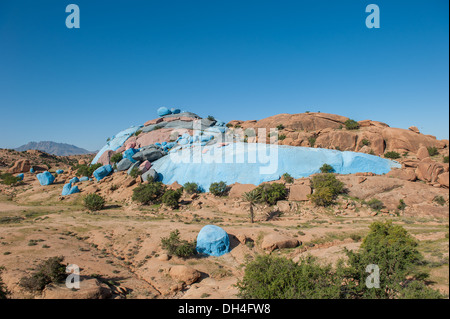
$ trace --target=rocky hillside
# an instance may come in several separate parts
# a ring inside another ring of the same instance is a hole
[[[15,150],[20,151],[35,150],[39,150],[53,155],[62,156],[76,155],[87,154],[91,153],[91,152],[82,148],[72,145],[64,143],[58,143],[50,141],[43,141],[39,142],[30,142],[15,149]]]
[[[332,114],[318,113],[303,113],[299,114],[279,114],[258,121],[254,120],[246,121],[233,120],[226,124],[228,128],[236,130],[242,129],[245,134],[254,131],[250,129],[265,128],[268,133],[271,128],[279,128],[279,144],[286,145],[322,148],[360,152],[386,157],[387,153],[394,159],[402,164],[402,170],[394,170],[389,174],[411,181],[420,180],[438,186],[449,187],[449,166],[448,162],[449,150],[449,140],[438,140],[435,136],[422,134],[416,127],[412,126],[408,129],[392,128],[388,124],[376,121],[366,120],[355,122],[346,117]],[[247,134],[249,142],[257,141],[258,136],[250,138],[251,134]]]

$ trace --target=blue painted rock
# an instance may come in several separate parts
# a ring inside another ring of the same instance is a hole
[[[134,163],[131,160],[127,158],[123,158],[117,165],[117,170],[120,171],[124,171],[129,169],[133,164]],[[136,162],[134,159],[133,161]]]
[[[131,148],[124,151],[123,156],[123,158],[125,158],[129,160],[133,163],[137,162],[135,161],[137,160],[133,159],[133,155],[135,155],[138,151],[137,149]]]
[[[79,178],[77,177],[73,177],[69,182],[71,183],[75,183],[80,182]]]
[[[88,178],[90,177],[84,176],[80,178],[80,182],[88,181],[90,179]]]
[[[220,256],[230,251],[230,243],[228,234],[221,228],[217,226],[213,225],[205,225],[200,231],[197,237],[197,245],[196,249],[198,253],[213,256]]]
[[[44,172],[36,175],[36,176],[39,181],[40,185],[44,186],[49,185],[50,185],[53,183],[55,178],[50,172],[46,171]]]
[[[181,112],[180,109],[172,108],[170,110],[172,114],[179,114]]]
[[[58,174],[61,174],[65,172],[61,169],[60,169],[56,170],[57,175]]]
[[[33,167],[31,168],[30,169],[30,173],[34,173],[35,171]]]
[[[157,112],[158,116],[162,117],[161,116],[172,114],[171,113],[171,112],[168,108],[164,107],[160,107],[161,108],[158,108]]]
[[[112,166],[109,164],[98,168],[98,169],[95,170],[93,174],[95,178],[99,181],[110,174],[113,170]]]
[[[24,174],[22,173],[20,174],[19,174],[15,177],[19,178],[20,182],[21,181],[24,179]]]

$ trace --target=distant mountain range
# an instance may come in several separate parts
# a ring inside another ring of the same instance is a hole
[[[43,141],[39,142],[31,142],[14,149],[17,151],[35,150],[39,150],[47,153],[59,156],[77,155],[93,153],[93,152],[87,150],[73,145],[62,143],[58,143],[50,141]]]

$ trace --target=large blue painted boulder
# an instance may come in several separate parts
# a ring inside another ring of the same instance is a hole
[[[198,253],[213,256],[220,256],[230,251],[230,243],[228,234],[221,228],[217,226],[213,225],[205,225],[200,231],[197,237],[197,244],[196,249]]]
[[[109,164],[101,167],[100,167],[93,172],[94,177],[99,181],[110,174],[113,170],[112,166]]]
[[[123,155],[123,159],[127,159],[133,163],[137,162],[136,161],[132,156],[136,154],[138,151],[137,149],[131,148],[125,151],[124,151]]]
[[[172,114],[179,114],[181,112],[180,109],[175,108],[171,108],[170,110]]]
[[[88,181],[90,179],[88,178],[90,177],[84,176],[80,178],[80,182]]]
[[[74,183],[80,182],[79,178],[75,176],[75,177],[72,178],[69,182],[73,184]]]
[[[64,196],[68,195],[72,186],[71,182],[67,183],[66,183],[63,187],[61,195]]]
[[[76,186],[72,186],[68,194],[68,195],[76,193],[79,193],[80,191],[78,187],[79,186],[74,185]]]
[[[56,170],[57,175],[58,174],[62,174],[64,171],[61,169],[57,169],[59,170]]]
[[[44,172],[36,175],[36,176],[39,181],[39,183],[43,186],[51,185],[54,181],[55,178],[50,172],[46,171]]]
[[[20,182],[21,181],[24,179],[24,174],[22,173],[19,174],[15,177],[19,178]]]
[[[160,107],[161,108],[158,108],[157,112],[158,116],[162,117],[161,116],[172,114],[171,113],[171,112],[168,108],[164,107]]]

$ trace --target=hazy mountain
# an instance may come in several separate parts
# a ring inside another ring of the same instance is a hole
[[[75,155],[93,153],[85,149],[76,146],[64,143],[58,143],[50,141],[42,141],[40,142],[31,142],[14,149],[18,151],[35,150],[39,150],[51,154],[60,156]]]

